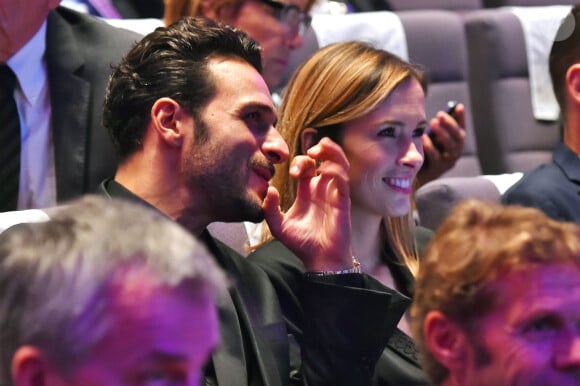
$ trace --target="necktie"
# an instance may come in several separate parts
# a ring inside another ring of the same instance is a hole
[[[12,70],[5,64],[0,64],[0,212],[8,211],[17,209],[20,167],[20,125],[17,107],[14,98],[14,90],[16,83],[16,77]]]

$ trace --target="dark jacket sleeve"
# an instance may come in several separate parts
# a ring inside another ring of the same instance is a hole
[[[398,322],[409,303],[409,299],[386,287],[374,279],[365,274],[352,274],[325,276],[308,276],[302,262],[279,242],[273,241],[253,252],[248,258],[263,268],[269,276],[277,292],[290,334],[298,344],[300,350],[294,350],[292,361],[293,373],[296,378],[304,378],[303,383],[310,385],[333,385],[358,386],[371,385],[375,366]]]

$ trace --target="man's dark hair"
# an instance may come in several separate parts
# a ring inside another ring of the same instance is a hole
[[[580,4],[574,6],[569,14],[563,20],[558,30],[549,55],[549,68],[554,92],[562,113],[565,114],[566,108],[566,74],[568,69],[574,64],[580,62]]]
[[[208,61],[216,57],[235,58],[245,61],[261,72],[261,58],[259,45],[244,33],[234,28],[205,18],[193,17],[186,17],[167,27],[160,27],[137,43],[113,70],[110,76],[104,106],[104,125],[108,129],[121,161],[141,148],[146,126],[150,119],[150,111],[155,101],[164,97],[172,98],[184,108],[190,110],[195,120],[201,110],[215,94],[215,85],[207,67]]]

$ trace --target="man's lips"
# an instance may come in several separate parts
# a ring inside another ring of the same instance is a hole
[[[265,181],[269,182],[272,178],[274,174],[275,170],[274,166],[272,165],[254,165],[252,169],[258,176],[262,177]]]
[[[289,62],[288,63],[288,59],[278,58],[273,61],[282,67],[287,67]]]

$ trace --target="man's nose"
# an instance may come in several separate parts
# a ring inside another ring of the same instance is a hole
[[[563,347],[561,351],[556,353],[554,359],[556,369],[563,371],[576,370],[576,371],[580,369],[580,332],[577,332],[565,347]]]
[[[262,151],[266,156],[271,163],[276,164],[284,162],[289,159],[289,150],[288,146],[280,134],[276,129],[272,127],[262,145]]]

